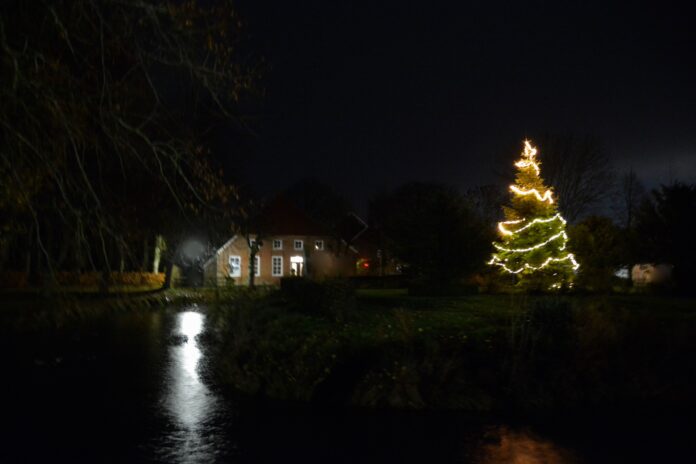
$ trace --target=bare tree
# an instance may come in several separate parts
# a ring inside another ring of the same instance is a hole
[[[610,157],[597,137],[591,136],[577,136],[571,135],[557,136],[547,135],[538,140],[538,144],[540,151],[540,159],[543,164],[543,174],[545,179],[552,187],[559,201],[559,206],[565,217],[570,221],[574,221],[593,212],[605,202],[611,195],[614,176]]]
[[[638,178],[632,167],[628,172],[624,173],[621,177],[616,190],[613,207],[614,212],[619,219],[619,225],[625,230],[630,230],[634,227],[636,215],[642,203],[646,198],[646,190],[644,186]]]
[[[465,193],[465,198],[469,203],[473,210],[481,219],[483,224],[489,225],[491,230],[495,230],[495,224],[502,218],[501,205],[507,201],[509,197],[507,190],[499,185],[493,184],[487,184],[468,189]]]
[[[264,201],[254,199],[250,197],[244,197],[243,204],[239,211],[240,214],[236,222],[240,232],[244,237],[249,250],[249,273],[248,280],[249,288],[254,289],[257,269],[256,259],[266,237],[266,228],[263,216],[265,207]]]
[[[134,244],[174,230],[182,221],[191,223],[207,209],[223,214],[235,193],[220,182],[221,175],[213,169],[200,141],[213,121],[235,119],[235,105],[251,88],[256,70],[247,65],[239,46],[241,24],[230,2],[195,2],[128,0],[67,0],[27,2],[10,0],[0,5],[0,76],[0,185],[0,213],[8,214],[18,226],[7,228],[19,241],[28,229],[33,236],[31,242],[48,268],[56,265],[59,243],[75,250],[63,255],[83,255],[92,268],[109,271],[130,255]]]

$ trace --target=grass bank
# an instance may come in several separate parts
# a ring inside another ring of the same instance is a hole
[[[696,350],[696,300],[638,296],[568,296],[478,295],[454,298],[409,297],[403,291],[365,290],[354,294],[335,284],[315,299],[300,295],[266,294],[259,296],[250,293],[210,308],[211,329],[206,338],[218,380],[238,392],[276,399],[382,408],[417,409],[452,409],[486,413],[506,412],[535,413],[642,406],[660,408],[694,405],[693,390],[696,385],[696,369],[691,357]]]

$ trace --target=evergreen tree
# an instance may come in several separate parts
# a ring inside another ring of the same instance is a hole
[[[566,222],[559,212],[551,190],[545,186],[540,174],[540,164],[535,158],[538,151],[526,140],[522,158],[515,163],[517,171],[515,184],[510,186],[512,194],[510,205],[503,207],[506,220],[497,224],[501,239],[493,244],[496,250],[488,264],[500,267],[501,272],[516,275],[517,285],[529,289],[540,290],[559,289],[570,285],[575,271],[579,266],[573,255],[566,250],[568,239],[565,229]]]

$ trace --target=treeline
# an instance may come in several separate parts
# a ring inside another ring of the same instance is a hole
[[[435,287],[468,284],[491,286],[506,280],[485,264],[492,250],[491,241],[495,238],[497,221],[501,219],[501,205],[507,203],[508,195],[503,187],[491,186],[471,189],[463,194],[446,185],[431,183],[410,183],[375,198],[370,205],[370,224],[379,231],[380,246],[389,258],[400,262],[414,284]],[[613,205],[613,215],[600,214],[589,208],[577,211],[578,219],[568,225],[569,247],[581,264],[576,280],[576,288],[593,291],[610,291],[618,285],[626,286],[629,281],[620,279],[614,274],[621,268],[629,270],[637,263],[667,264],[673,266],[673,278],[666,286],[681,292],[691,292],[696,278],[696,248],[691,244],[696,227],[696,186],[675,182],[647,193],[631,171],[621,179],[619,189],[606,205]],[[559,198],[560,210],[564,212],[563,198]]]

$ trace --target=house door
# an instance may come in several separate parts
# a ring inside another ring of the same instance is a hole
[[[297,277],[303,276],[304,272],[304,258],[301,256],[293,256],[290,258],[291,264],[291,275],[294,276],[299,276]]]

